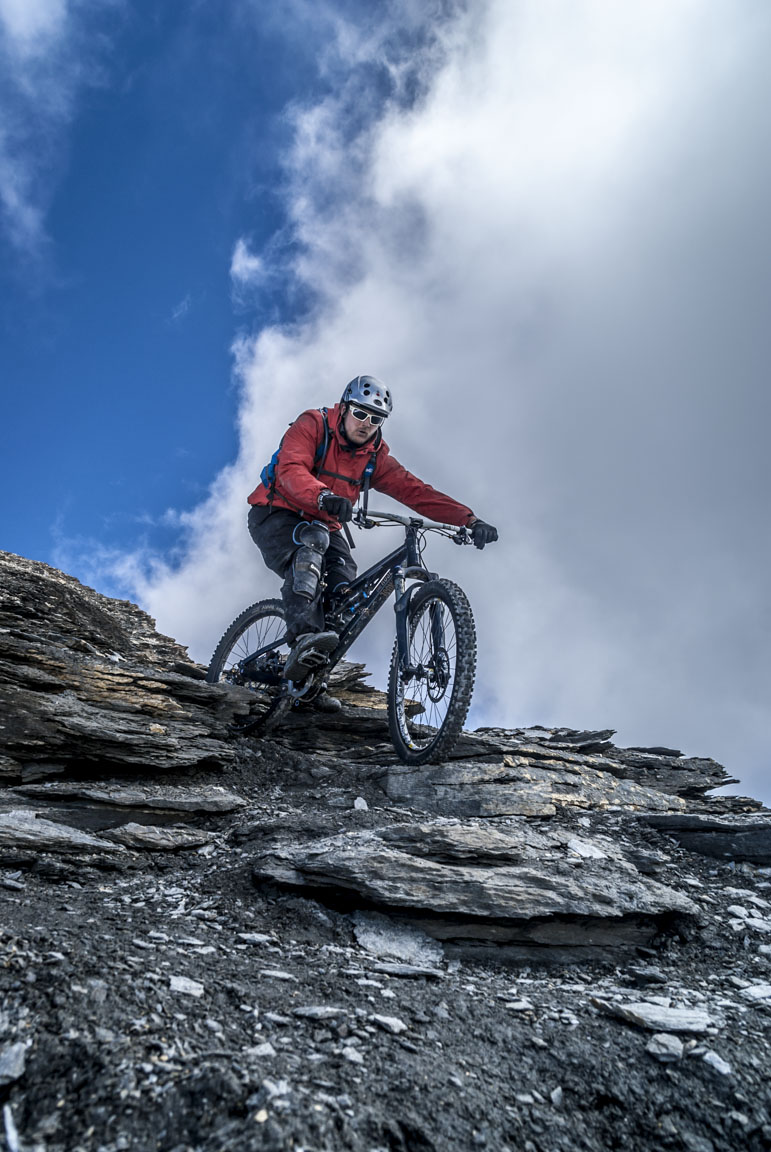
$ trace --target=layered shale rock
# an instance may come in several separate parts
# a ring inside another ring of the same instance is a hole
[[[104,597],[54,568],[6,553],[0,553],[0,777],[10,781],[41,779],[74,770],[108,771],[121,766],[151,772],[231,762],[234,753],[224,739],[233,716],[248,712],[248,694],[211,688],[202,681],[203,674],[178,643],[156,632],[152,618],[131,603]]]
[[[644,823],[666,833],[684,848],[719,859],[753,863],[763,866],[771,866],[771,823],[767,815],[712,815],[701,813],[683,813],[679,815],[653,815],[642,817]]]
[[[232,740],[227,725],[249,709],[249,692],[206,684],[179,644],[157,633],[152,620],[132,604],[103,597],[54,569],[5,554],[0,559],[4,594],[0,606],[0,699],[3,705],[2,751],[8,787],[0,800],[0,849],[22,852],[37,847],[55,853],[102,854],[107,862],[162,850],[187,851],[222,842],[230,820],[235,841],[248,847],[255,880],[305,892],[323,900],[395,915],[455,948],[469,942],[494,949],[614,949],[652,941],[664,923],[695,914],[689,895],[666,883],[661,873],[668,856],[640,842],[640,829],[675,837],[689,846],[760,861],[769,858],[767,815],[730,815],[731,806],[753,808],[752,802],[710,799],[708,792],[731,779],[719,763],[661,747],[625,749],[613,745],[613,729],[582,731],[536,727],[513,730],[489,728],[463,734],[448,762],[414,769],[397,763],[388,736],[385,695],[367,686],[363,666],[343,663],[332,675],[332,688],[344,702],[341,713],[294,712],[270,741]],[[233,765],[245,756],[252,766],[267,748],[302,812],[321,806],[382,812],[367,828],[329,830],[327,821],[257,819],[246,780],[240,790],[148,781],[147,774]],[[108,778],[128,767],[136,779],[130,784]],[[57,772],[64,778],[41,785],[30,782]]]
[[[597,1152],[622,1145],[648,1152],[667,1147],[714,1152],[771,1148],[768,1024],[771,1014],[771,814],[754,801],[715,793],[731,777],[719,764],[666,747],[617,748],[612,732],[536,727],[465,732],[447,762],[416,770],[399,764],[389,743],[384,694],[366,685],[362,666],[343,664],[331,679],[344,708],[333,716],[298,708],[266,739],[230,737],[230,718],[248,711],[249,693],[203,683],[201,670],[135,606],[103,597],[49,567],[0,555],[0,764],[0,1074],[6,1142],[10,1148],[115,1152],[128,1148],[230,1150],[299,1148],[463,1152],[472,1147]]]
[[[649,943],[665,919],[675,914],[693,915],[697,908],[687,896],[639,872],[634,863],[608,837],[577,836],[569,827],[549,826],[540,831],[523,820],[499,829],[478,821],[452,822],[440,819],[339,834],[302,844],[279,843],[259,853],[255,867],[256,879],[275,881],[331,897],[354,892],[366,905],[399,913],[411,910],[410,920],[435,938],[458,943],[471,940],[505,945],[598,947]]]

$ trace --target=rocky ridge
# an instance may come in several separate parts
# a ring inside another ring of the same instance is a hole
[[[664,748],[618,749],[611,730],[489,729],[464,734],[451,761],[416,771],[398,763],[388,742],[384,696],[366,685],[362,667],[346,664],[336,675],[342,714],[296,713],[269,739],[229,739],[229,723],[249,709],[248,693],[203,684],[202,671],[135,606],[103,597],[54,569],[0,553],[0,753],[4,785],[0,797],[1,982],[0,1076],[6,1143],[10,1149],[308,1149],[600,1149],[621,1146],[697,1150],[771,1147],[771,1100],[767,1080],[771,1010],[771,814],[751,800],[711,794],[730,778],[720,764]]]

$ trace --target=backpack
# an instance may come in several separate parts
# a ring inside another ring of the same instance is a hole
[[[323,432],[322,437],[316,449],[312,471],[315,476],[325,471],[322,466],[325,460],[329,445],[330,433],[328,417],[328,410],[325,406],[319,410],[322,416],[323,424]],[[280,444],[262,470],[260,477],[268,495],[268,505],[272,506],[275,490],[277,466],[284,437],[282,437]],[[363,473],[360,483],[364,497],[364,508],[366,513],[368,494],[370,482],[375,470],[377,452],[373,451]],[[326,473],[335,476],[339,475],[334,473]]]

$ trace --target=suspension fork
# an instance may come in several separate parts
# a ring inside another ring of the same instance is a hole
[[[436,578],[436,574],[429,572],[421,566],[410,566],[406,568],[399,566],[394,571],[395,614],[397,646],[400,671],[405,678],[415,674],[409,662],[409,643],[408,612],[412,597],[419,585],[406,586],[407,579],[425,581]],[[434,627],[434,606],[430,605],[432,616],[432,637],[435,647],[437,642]],[[439,624],[443,641],[443,623],[440,617]]]

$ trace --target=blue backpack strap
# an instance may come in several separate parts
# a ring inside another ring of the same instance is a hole
[[[284,440],[283,435],[279,445],[273,453],[269,462],[263,468],[260,477],[268,496],[268,504],[271,509],[275,493],[277,467],[280,453]],[[323,437],[317,446],[314,459],[313,471],[316,475],[320,467],[323,463],[328,449],[330,434],[327,407],[319,409],[323,422]]]
[[[375,471],[377,456],[377,448],[371,452],[369,460],[365,468],[362,478],[362,508],[365,519],[366,518],[368,506],[368,498],[370,483]]]

